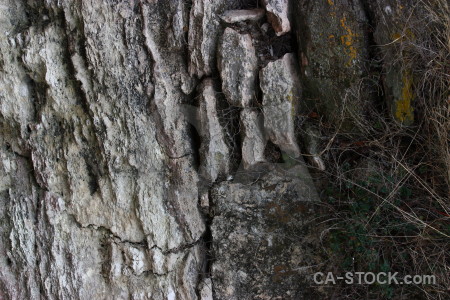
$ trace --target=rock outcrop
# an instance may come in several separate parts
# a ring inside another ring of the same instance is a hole
[[[267,299],[307,299],[306,286],[310,265],[318,263],[313,253],[319,242],[313,229],[318,196],[300,155],[295,124],[304,100],[317,99],[332,114],[336,111],[328,103],[341,104],[346,94],[362,76],[366,42],[361,23],[367,22],[357,1],[299,1],[292,4],[303,17],[299,18],[300,64],[290,44],[290,29],[288,0],[264,0],[265,10],[247,1],[207,0],[98,1],[94,0],[46,1],[4,0],[0,9],[0,299],[150,299],[154,300]],[[319,156],[313,139],[308,152]],[[323,10],[330,19],[323,22]],[[300,77],[306,82],[303,92]]]

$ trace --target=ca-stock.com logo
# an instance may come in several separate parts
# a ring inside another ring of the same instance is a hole
[[[371,272],[347,272],[343,274],[335,274],[331,272],[326,273],[318,272],[313,275],[313,280],[316,285],[335,285],[340,283],[344,283],[349,285],[356,284],[361,284],[370,285],[374,284],[385,285],[418,285],[422,284],[431,285],[436,284],[436,279],[435,275],[407,275],[401,276],[396,272],[381,272],[377,273]]]

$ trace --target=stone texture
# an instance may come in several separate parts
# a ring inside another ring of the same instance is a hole
[[[367,92],[360,93],[361,84],[360,80],[366,74],[368,57],[368,21],[361,1],[344,0],[328,1],[314,1],[300,0],[293,2],[293,11],[295,15],[297,43],[299,51],[298,55],[301,66],[302,81],[304,90],[304,102],[310,110],[314,110],[331,122],[341,122],[343,115],[345,125],[341,129],[351,129],[353,125],[353,120],[361,115],[367,102]]]
[[[231,28],[226,28],[219,43],[218,56],[218,65],[222,82],[222,89],[230,105],[241,107],[249,107],[255,96],[255,85],[258,69],[257,65],[258,61],[256,55],[251,36],[248,34],[242,34]]]
[[[223,29],[221,25],[220,16],[225,10],[233,8],[231,1],[223,0],[193,0],[190,15],[188,38],[189,48],[189,70],[190,74],[195,75],[199,78],[211,75],[216,68],[216,56],[217,42]]]
[[[168,1],[104,3],[93,1],[48,1],[42,2],[4,1],[0,7],[0,48],[1,145],[0,224],[0,299],[195,299],[201,261],[199,241],[206,229],[198,208],[197,175],[194,165],[192,143],[187,124],[180,112],[180,105],[188,99],[196,84],[187,71],[184,27],[188,26],[188,13],[183,1]],[[159,254],[149,256],[150,250]]]
[[[278,37],[287,33],[291,30],[291,27],[289,19],[289,0],[263,0],[267,14],[268,20],[274,29]]]
[[[301,95],[301,90],[298,71],[297,70],[297,61],[292,53],[288,53],[278,60],[270,63],[260,71],[260,84],[263,95],[264,127],[266,132],[273,143],[279,146],[281,150],[294,157],[300,156],[300,151],[296,141],[294,123]]]
[[[223,129],[220,124],[217,110],[218,100],[211,79],[205,79],[199,89],[200,99],[200,108],[199,112],[201,145],[200,150],[200,158],[201,162],[200,169],[200,174],[209,181],[214,182],[219,176],[226,177],[229,171],[229,157],[230,153],[224,137]]]
[[[305,165],[298,165],[288,170],[271,165],[266,171],[261,173],[257,182],[252,184],[237,182],[224,182],[213,189],[213,200],[216,212],[212,225],[213,247],[215,258],[212,267],[213,288],[217,299],[321,299],[307,297],[308,276],[313,271],[310,266],[316,265],[314,245],[317,241],[311,221],[315,216],[315,204],[318,198]]]
[[[240,116],[242,138],[242,162],[245,169],[247,169],[253,165],[265,161],[264,154],[265,147],[267,142],[267,137],[264,130],[264,122],[263,117],[261,112],[253,109],[245,109],[241,111]]]
[[[236,23],[246,21],[257,21],[263,18],[263,17],[265,13],[263,9],[255,9],[251,10],[230,10],[226,11],[221,15],[221,19],[226,22],[229,23]]]

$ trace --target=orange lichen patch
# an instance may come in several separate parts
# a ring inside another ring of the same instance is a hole
[[[346,24],[346,17],[343,17],[340,21],[341,28],[342,27],[348,33],[341,36],[341,43],[347,47],[347,51],[346,51],[349,57],[349,61],[345,64],[350,67],[352,63],[357,57],[357,50],[355,46],[354,47],[355,40],[359,35],[353,32],[350,27]]]
[[[335,37],[332,33],[330,36],[329,34],[329,39],[334,39]]]
[[[327,0],[328,4],[331,6],[335,5],[334,4],[333,0]]]
[[[395,105],[395,118],[399,121],[403,123],[412,123],[414,120],[414,113],[413,115],[414,110],[412,106],[413,97],[413,88],[412,83],[413,81],[410,72],[405,72],[402,77],[402,88],[401,95],[400,99],[397,99]]]

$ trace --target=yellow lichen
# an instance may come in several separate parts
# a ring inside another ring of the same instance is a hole
[[[334,4],[333,0],[327,0],[329,5],[331,6],[335,5]]]
[[[403,123],[410,123],[414,121],[414,113],[413,115],[414,110],[412,106],[413,96],[412,76],[411,76],[410,72],[405,72],[402,77],[402,86],[401,95],[400,99],[397,99],[395,105],[395,116],[397,120]]]
[[[354,47],[355,40],[358,36],[358,34],[355,34],[351,29],[346,23],[346,17],[343,17],[340,21],[341,27],[348,33],[341,36],[341,43],[347,47],[347,51],[346,51],[349,57],[349,59],[346,64],[347,66],[351,66],[353,61],[357,58],[357,50],[355,46]]]

